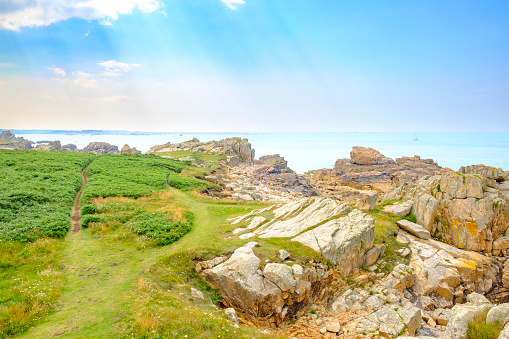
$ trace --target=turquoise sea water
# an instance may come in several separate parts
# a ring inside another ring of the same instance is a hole
[[[73,143],[82,148],[92,141],[104,141],[121,147],[126,143],[145,152],[152,146],[165,143],[170,141],[174,143],[189,140],[195,137],[202,141],[219,140],[224,138],[236,136],[248,138],[256,152],[257,159],[261,155],[280,153],[289,163],[289,167],[300,173],[313,169],[332,168],[337,158],[348,158],[350,150],[354,146],[373,147],[390,158],[419,155],[423,158],[432,158],[441,166],[457,170],[461,165],[484,164],[509,170],[509,133],[417,133],[418,140],[414,140],[414,133],[296,133],[181,133],[175,133],[144,135],[101,135],[79,134],[17,134],[35,142],[41,140],[60,140],[62,144]]]

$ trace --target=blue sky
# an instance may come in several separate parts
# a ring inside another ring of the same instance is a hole
[[[509,4],[505,1],[441,1],[237,0],[1,0],[0,14],[0,128],[27,129],[118,129],[156,131],[373,131],[401,132],[440,131],[480,131],[509,132]]]

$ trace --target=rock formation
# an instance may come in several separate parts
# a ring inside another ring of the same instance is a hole
[[[442,172],[440,168],[432,159],[421,159],[419,156],[398,158],[396,162],[373,149],[355,146],[352,150],[350,159],[338,159],[335,164],[334,169],[324,169],[309,172],[308,176],[313,190],[323,196],[337,198],[345,201],[354,202],[357,198],[360,192],[366,190],[374,190],[384,193],[388,191],[393,183],[403,182],[414,182],[423,177]]]
[[[0,133],[0,149],[17,149],[21,150],[32,149],[33,147],[32,146],[33,142],[25,139],[22,137],[17,137],[12,133],[8,130],[5,130]]]
[[[138,154],[142,152],[138,150],[134,147],[132,148],[127,144],[126,144],[122,147],[121,152],[121,154]]]
[[[394,164],[395,162],[394,160],[387,157],[382,154],[376,150],[372,148],[368,148],[357,146],[355,146],[350,153],[350,163],[360,165],[383,165]]]
[[[97,154],[120,154],[120,151],[119,151],[117,146],[109,144],[110,143],[100,142],[92,142],[87,146],[81,150],[81,152],[85,152]]]
[[[259,268],[260,260],[252,249],[258,245],[254,242],[250,242],[234,251],[229,259],[219,264],[210,263],[206,264],[207,269],[203,270],[202,277],[221,293],[225,305],[241,311],[244,316],[255,322],[260,321],[276,324],[287,317],[291,317],[298,311],[312,302],[325,295],[324,290],[331,277],[327,267],[319,264],[304,268],[299,265],[289,266],[285,264],[270,263],[265,266],[262,272]]]
[[[67,144],[62,146],[62,151],[69,152],[77,152],[78,150],[76,145],[72,144]]]
[[[275,168],[279,170],[282,170],[287,168],[287,164],[288,162],[282,157],[278,154],[273,154],[275,155],[269,155],[261,156],[259,159],[262,163],[268,166]]]
[[[189,141],[175,144],[169,143],[152,147],[147,153],[169,152],[182,151],[190,151],[197,154],[201,153],[222,154],[227,155],[227,161],[230,166],[236,166],[242,163],[247,163],[251,164],[253,162],[255,155],[255,150],[251,148],[251,145],[247,139],[243,139],[238,137],[229,138],[218,141],[202,142],[195,138]]]
[[[427,176],[415,183],[401,182],[385,195],[384,200],[396,199],[413,200],[412,211],[418,223],[428,230],[435,237],[459,248],[490,253],[498,255],[509,249],[509,242],[505,241],[505,233],[509,226],[509,187],[506,173],[500,169],[479,165],[463,167],[457,172],[448,171],[440,175]]]

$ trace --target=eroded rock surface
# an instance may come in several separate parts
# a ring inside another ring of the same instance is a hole
[[[449,171],[445,174],[424,177],[415,184],[402,182],[391,191],[385,195],[384,200],[394,199],[413,200],[412,213],[416,216],[417,223],[421,225],[436,237],[459,248],[502,255],[509,249],[509,243],[504,236],[509,226],[509,205],[507,197],[509,189],[506,184],[508,178],[503,170],[487,166],[478,165],[459,168],[458,172]]]

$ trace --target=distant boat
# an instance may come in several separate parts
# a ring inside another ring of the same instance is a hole
[[[416,133],[414,133],[414,137],[413,140],[415,141],[419,140],[416,135]]]

